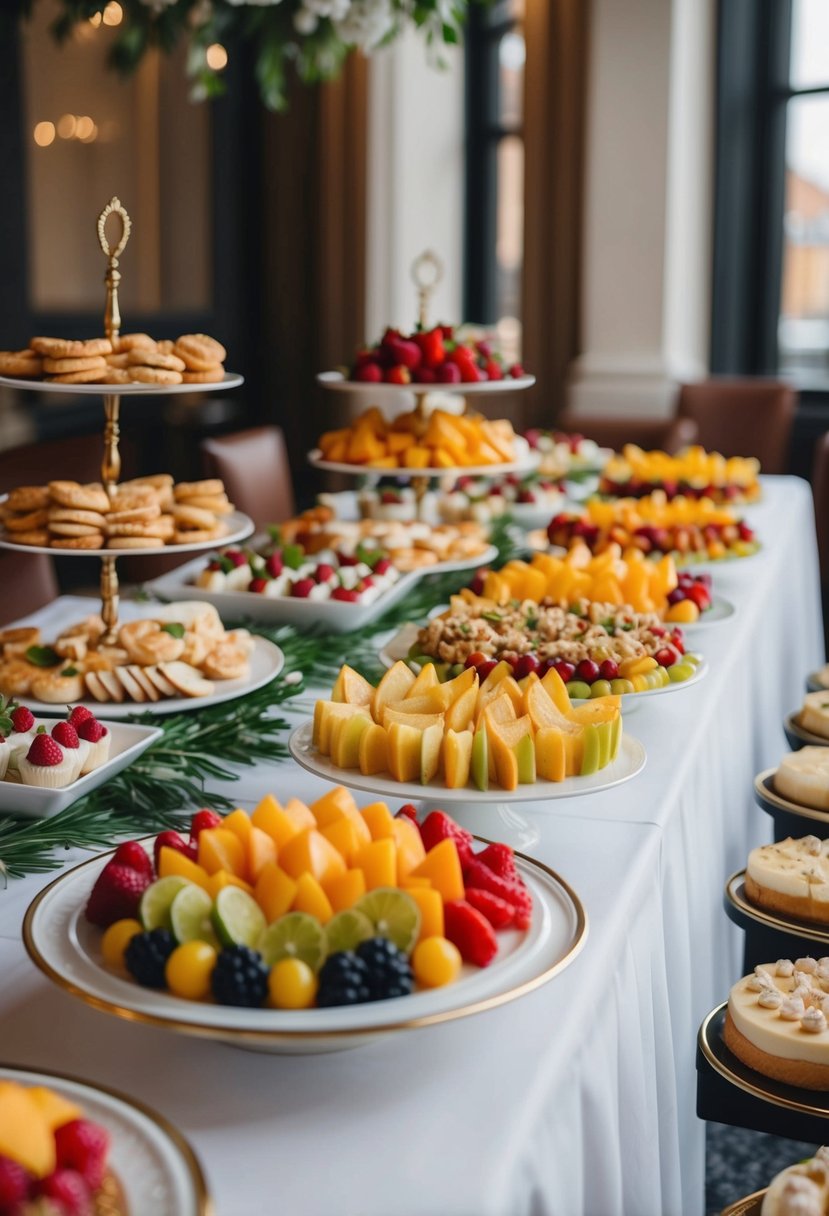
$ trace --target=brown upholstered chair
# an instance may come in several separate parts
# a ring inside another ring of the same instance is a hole
[[[250,516],[258,527],[290,518],[295,512],[294,492],[283,431],[276,426],[265,426],[202,441],[201,448],[206,475],[221,478],[231,499],[239,510]]]
[[[28,555],[10,551],[0,552],[0,626],[4,626],[32,612],[54,600],[58,594],[58,585],[52,559],[46,555],[34,554]]]
[[[756,456],[765,473],[782,473],[787,470],[791,433],[798,395],[792,387],[782,382],[757,378],[747,379],[714,378],[706,381],[681,386],[678,402],[678,416],[695,420],[698,428],[698,442],[707,449],[721,452],[724,456]]]
[[[612,415],[591,417],[565,413],[557,419],[556,428],[569,433],[579,433],[601,445],[619,452],[626,443],[633,443],[646,450],[663,450],[672,454],[697,440],[697,427],[690,419],[664,418],[626,418]]]

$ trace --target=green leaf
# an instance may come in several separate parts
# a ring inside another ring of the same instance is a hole
[[[79,675],[80,673],[77,669],[71,666],[64,668],[60,673],[62,677],[70,677]]]
[[[183,624],[176,622],[171,622],[161,626],[161,631],[164,632],[177,639],[182,639],[185,635],[185,628]]]
[[[56,666],[61,663],[62,659],[53,648],[46,646],[31,646],[26,650],[25,655],[26,659],[33,665],[38,667],[47,668]]]

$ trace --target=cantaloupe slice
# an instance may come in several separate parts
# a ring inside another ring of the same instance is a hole
[[[331,879],[324,887],[325,892],[330,902],[334,912],[342,911],[354,905],[366,891],[365,877],[362,870],[354,868],[345,871],[345,873]]]
[[[297,882],[274,862],[268,862],[262,870],[254,888],[254,896],[269,924],[278,919],[291,909],[297,888]]]
[[[44,1177],[54,1171],[56,1156],[54,1135],[49,1123],[36,1102],[31,1098],[25,1087],[14,1082],[0,1082],[0,1154],[18,1162],[38,1178]]]
[[[346,871],[346,864],[340,852],[315,828],[310,828],[291,839],[279,852],[279,866],[298,881],[305,872],[310,874],[322,885],[329,879]]]
[[[454,900],[463,898],[464,890],[462,870],[455,842],[448,838],[441,841],[428,851],[424,859],[410,874],[415,877],[423,876],[429,878],[434,889],[439,892],[444,901]]]

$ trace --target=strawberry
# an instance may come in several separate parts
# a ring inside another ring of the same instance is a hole
[[[359,599],[359,594],[356,590],[343,587],[335,587],[332,591],[330,599],[346,602],[357,602]]]
[[[66,721],[61,721],[54,726],[51,732],[52,737],[65,748],[77,749],[79,745],[79,737],[75,726]]]
[[[520,363],[514,363],[509,369],[509,375],[515,379],[523,378],[526,374],[526,373],[523,367]]]
[[[137,841],[127,841],[119,845],[113,857],[113,861],[136,871],[140,874],[146,875],[151,880],[153,876],[153,866],[150,858],[141,844]]]
[[[447,325],[443,324],[439,326],[444,340],[449,341],[453,340],[454,328],[452,325]]]
[[[413,340],[421,351],[423,365],[428,369],[435,369],[444,362],[446,356],[443,332],[441,326],[436,326],[432,330],[419,332],[413,335]]]
[[[499,380],[503,379],[503,371],[501,365],[496,359],[490,358],[485,363],[484,369],[489,380]]]
[[[171,848],[193,861],[197,861],[197,844],[191,839],[190,843],[186,842],[178,832],[173,830],[166,830],[157,835],[154,842],[154,857],[156,872],[158,871],[160,852],[162,847]]]
[[[33,1178],[24,1167],[14,1160],[5,1156],[0,1156],[0,1210],[4,1212],[8,1210],[16,1210],[15,1205],[24,1201],[28,1198],[33,1180]]]
[[[394,818],[405,818],[409,820],[417,826],[417,814],[415,806],[410,803],[399,808]]]
[[[263,593],[268,584],[269,579],[259,577],[251,580],[247,590],[253,593]]]
[[[190,828],[190,839],[191,843],[197,841],[201,831],[207,829],[212,829],[220,826],[222,822],[222,816],[216,812],[207,808],[203,808],[196,812],[192,818]]]
[[[104,867],[94,886],[85,910],[86,920],[106,929],[117,920],[137,917],[141,897],[151,880],[149,876],[112,860]]]
[[[468,363],[464,362],[459,364],[461,375],[461,381],[465,383],[475,383],[487,379],[486,374],[473,363]]]
[[[461,374],[460,370],[455,363],[446,362],[439,367],[436,371],[437,379],[438,383],[461,383]]]
[[[13,724],[14,731],[22,733],[31,730],[35,723],[35,719],[31,711],[26,706],[19,706],[11,712],[10,717]]]
[[[511,904],[515,910],[515,926],[524,929],[528,928],[531,922],[532,908],[532,897],[519,876],[511,880],[500,877],[474,857],[464,868],[464,887],[472,887],[484,890]]]
[[[374,570],[375,574],[381,576],[386,574],[389,570],[393,569],[393,562],[388,558],[382,557],[375,563]]]
[[[359,382],[374,383],[378,383],[382,381],[383,377],[383,371],[379,363],[372,361],[366,361],[355,368],[352,375],[352,379]]]
[[[105,1128],[86,1119],[75,1119],[59,1127],[55,1132],[55,1145],[58,1167],[77,1171],[93,1191],[98,1189],[103,1181],[110,1144],[110,1137]]]
[[[475,354],[471,347],[459,343],[447,357],[447,361],[460,366],[464,364],[474,366]]]
[[[28,750],[26,758],[33,764],[46,767],[60,764],[63,760],[63,751],[57,742],[46,734],[39,734],[34,737]]]
[[[85,706],[81,705],[77,705],[71,711],[68,717],[68,721],[77,728],[81,723],[90,719],[94,720],[95,716],[93,712]]]
[[[53,1173],[42,1179],[38,1185],[38,1194],[43,1197],[54,1200],[62,1216],[94,1216],[93,1202],[89,1187],[80,1173],[71,1169],[56,1169]]]
[[[518,877],[514,859],[514,851],[508,844],[496,842],[489,845],[483,850],[474,856],[474,860],[483,864],[494,873],[507,880],[514,879]]]
[[[498,944],[493,927],[483,914],[465,900],[444,902],[444,934],[459,950],[463,959],[480,967],[486,967],[497,954]]]
[[[421,834],[424,846],[427,852],[436,845],[446,838],[454,840],[462,868],[465,868],[472,855],[473,837],[469,832],[462,828],[447,814],[439,809],[429,813],[421,826]]]
[[[275,578],[282,574],[284,567],[282,553],[277,551],[269,555],[265,563],[265,568],[268,574],[271,578]]]
[[[384,375],[384,382],[393,384],[404,385],[408,385],[411,381],[411,373],[408,367],[402,364],[398,364],[389,368]]]
[[[465,887],[465,900],[485,916],[492,926],[497,929],[511,925],[515,918],[515,910],[513,906],[499,897],[479,888]]]
[[[91,743],[97,743],[108,733],[107,728],[101,724],[98,720],[93,717],[83,721],[76,727],[79,738]]]
[[[311,592],[314,588],[316,584],[312,578],[304,578],[296,580],[292,585],[291,590],[292,597],[297,598],[308,598]]]
[[[412,374],[414,382],[419,383],[431,384],[437,382],[437,378],[436,371],[429,367],[419,366]]]
[[[317,567],[315,573],[315,579],[317,583],[329,582],[335,575],[334,567],[327,563],[320,563]]]

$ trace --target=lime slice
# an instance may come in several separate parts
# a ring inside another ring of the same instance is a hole
[[[364,913],[352,908],[341,911],[333,916],[327,923],[325,929],[328,945],[328,954],[344,951],[354,950],[361,942],[373,937],[375,933],[373,924]]]
[[[402,951],[408,954],[414,948],[419,934],[421,918],[420,909],[410,895],[403,891],[393,888],[377,888],[361,897],[354,906],[355,910],[364,914],[372,922],[374,934],[389,939]]]
[[[283,958],[299,958],[316,972],[327,956],[328,949],[326,932],[317,918],[306,913],[294,912],[284,915],[267,928],[258,940],[257,947],[267,965],[272,966]]]
[[[211,922],[212,899],[203,889],[193,884],[189,884],[176,893],[170,908],[170,919],[173,936],[179,944],[195,940],[207,942],[214,946],[218,944]]]
[[[211,916],[214,927],[223,946],[243,945],[254,947],[266,926],[266,919],[255,899],[239,887],[231,885],[220,889],[213,905]]]
[[[171,875],[156,880],[143,893],[139,907],[139,917],[146,931],[150,931],[159,928],[171,929],[171,906],[177,894],[185,887],[194,886],[190,881],[178,875]]]

